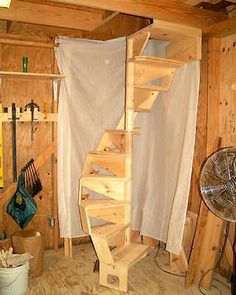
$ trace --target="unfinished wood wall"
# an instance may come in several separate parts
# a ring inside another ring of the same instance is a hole
[[[222,142],[222,147],[232,146],[236,146],[236,34],[221,39],[221,74],[220,97],[221,97],[220,104],[221,109],[220,114],[220,123]],[[226,254],[221,264],[220,271],[222,274],[229,275],[230,269],[230,263],[232,267],[232,263],[231,256],[228,252],[228,247],[226,250]],[[232,245],[234,241],[234,229],[235,227],[232,223],[231,226],[229,236],[229,240]]]
[[[224,237],[220,230],[225,227],[219,218],[209,212],[201,199],[199,191],[199,179],[200,171],[206,157],[221,147],[236,146],[236,141],[235,116],[236,112],[235,93],[236,75],[235,71],[236,49],[236,35],[232,35],[224,38],[211,38],[205,45],[202,66],[201,88],[199,104],[196,141],[195,146],[195,151],[191,189],[189,204],[189,209],[195,212],[199,211],[200,206],[200,202],[202,202],[197,229],[188,271],[187,284],[188,285],[195,280],[198,281],[202,273],[213,267],[221,249]],[[230,230],[230,242],[226,250],[226,254],[222,261],[220,271],[228,275],[230,268],[229,264],[232,264],[232,245],[234,237],[234,229]],[[210,271],[203,281],[204,287],[208,287],[212,278]]]
[[[221,81],[220,94],[221,98],[220,105],[221,108],[220,117],[221,135],[222,139],[222,146],[236,146],[236,34],[223,38],[221,41]]]
[[[51,82],[42,80],[2,79],[1,92],[1,101],[4,106],[10,106],[14,102],[17,107],[25,108],[25,105],[32,100],[40,106],[40,110],[44,111],[44,105],[47,104],[49,113],[52,105],[52,91]],[[29,71],[37,73],[53,73],[54,59],[53,49],[45,48],[28,47],[11,45],[1,45],[1,70],[8,71],[22,71],[22,56],[28,56],[29,60]],[[25,122],[23,123],[17,123],[17,167],[19,172],[27,162],[32,158],[36,159],[52,142],[52,123],[45,123],[41,122],[36,124],[33,141],[31,141],[31,122]],[[40,170],[40,178],[44,189],[35,198],[38,205],[38,210],[32,221],[28,225],[26,229],[34,228],[42,232],[45,237],[45,244],[46,248],[51,248],[53,244],[53,229],[49,225],[49,218],[54,215],[52,210],[54,203],[52,193],[52,171],[51,162],[49,159]],[[6,122],[3,127],[4,165],[4,171],[5,187],[7,188],[12,182],[12,141],[11,123]],[[7,213],[4,213],[3,227],[9,235],[20,228]],[[4,211],[7,208],[5,204]]]

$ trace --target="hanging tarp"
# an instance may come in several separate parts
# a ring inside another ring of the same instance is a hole
[[[195,132],[199,78],[199,62],[194,62],[177,69],[170,91],[160,94],[151,112],[139,115],[135,125],[142,127],[141,136],[135,137],[134,154],[134,164],[133,209],[132,218],[133,228],[140,230],[142,234],[167,242],[168,251],[178,254],[180,249],[185,219],[192,166]],[[65,74],[66,78],[60,94],[58,137],[58,171],[60,232],[62,237],[74,237],[83,235],[77,206],[79,178],[81,174],[85,157],[87,152],[95,149],[105,129],[114,128],[122,115],[124,104],[125,65],[125,39],[119,39],[107,42],[59,38],[59,46],[56,50],[58,63],[61,73]],[[158,42],[149,48],[149,54],[157,50],[159,54],[163,55],[163,43]]]
[[[58,135],[58,178],[59,200],[60,232],[62,237],[75,237],[83,234],[80,223],[78,208],[78,186],[85,158],[87,152],[95,149],[100,140],[105,129],[115,128],[120,118],[123,111],[125,86],[124,82],[125,68],[125,57],[126,51],[124,38],[111,41],[103,42],[75,39],[59,38],[60,45],[56,52],[58,63],[60,70],[66,77],[60,92]]]

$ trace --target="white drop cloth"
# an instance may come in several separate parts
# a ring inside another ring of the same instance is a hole
[[[135,137],[134,154],[133,212],[132,217],[133,228],[141,230],[142,234],[167,242],[167,249],[171,252],[178,254],[180,249],[186,212],[194,145],[199,79],[199,62],[194,62],[177,69],[170,91],[160,94],[151,112],[139,115],[134,126],[142,126],[142,135]],[[57,59],[60,71],[67,76],[60,92],[58,135],[58,171],[60,233],[62,237],[75,237],[83,235],[81,228],[77,203],[78,184],[86,153],[96,147],[105,129],[115,128],[123,111],[124,99],[125,69],[125,39],[118,39],[104,42],[100,41],[92,41],[77,39],[59,38],[60,45],[56,50]]]

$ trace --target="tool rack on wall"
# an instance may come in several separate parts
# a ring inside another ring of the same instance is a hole
[[[19,82],[20,80],[29,81],[35,80],[38,81],[47,81],[51,82],[51,96],[52,101],[50,101],[50,113],[46,107],[43,112],[38,108],[33,108],[33,118],[32,115],[32,109],[23,106],[19,107],[16,98],[15,119],[16,125],[26,122],[33,124],[40,124],[41,122],[48,123],[52,123],[48,126],[52,127],[51,144],[44,149],[36,158],[35,163],[36,168],[39,169],[49,160],[51,160],[51,172],[49,173],[52,180],[51,192],[53,205],[51,204],[53,208],[49,208],[53,213],[54,224],[52,225],[49,219],[49,226],[53,227],[53,245],[54,249],[58,249],[59,228],[58,224],[57,195],[57,164],[56,143],[57,139],[56,135],[57,131],[57,103],[59,96],[61,80],[65,77],[63,75],[55,74],[22,72],[0,71],[0,85],[1,89],[5,80],[12,81],[11,83]],[[7,185],[0,195],[0,230],[3,231],[4,222],[4,214],[6,205],[10,200],[16,189],[16,183],[8,181]],[[9,135],[6,131],[6,135],[3,126],[7,126],[3,124],[8,122],[12,125],[13,117],[13,107],[11,106],[4,107],[4,101],[0,105],[0,128],[2,129],[1,138],[4,142],[4,137]],[[1,169],[3,169],[4,150],[2,154],[3,145],[0,143],[0,150],[1,154],[0,165]],[[19,173],[20,167],[17,167]],[[32,99],[30,103],[34,103]],[[21,128],[20,124],[17,128]]]

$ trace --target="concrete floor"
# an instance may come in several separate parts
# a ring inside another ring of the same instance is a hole
[[[103,287],[98,285],[98,273],[93,273],[93,269],[96,258],[93,248],[91,244],[83,244],[73,248],[73,258],[64,258],[62,248],[57,252],[50,250],[45,253],[45,270],[43,275],[38,278],[30,279],[29,295],[67,295],[71,294],[82,295],[117,295],[125,293]],[[184,295],[197,295],[201,294],[196,286],[186,289],[184,287],[184,278],[177,277],[164,273],[157,268],[154,262],[154,258],[156,251],[155,249],[152,254],[146,257],[130,269],[129,276],[129,295],[175,295],[179,294]],[[224,279],[220,278],[223,283],[215,282],[215,285],[222,290],[222,295],[231,295],[230,290]],[[159,264],[168,269],[168,256],[166,252],[160,251],[158,258]],[[217,289],[213,288],[206,293],[212,295],[219,295],[220,293]]]

